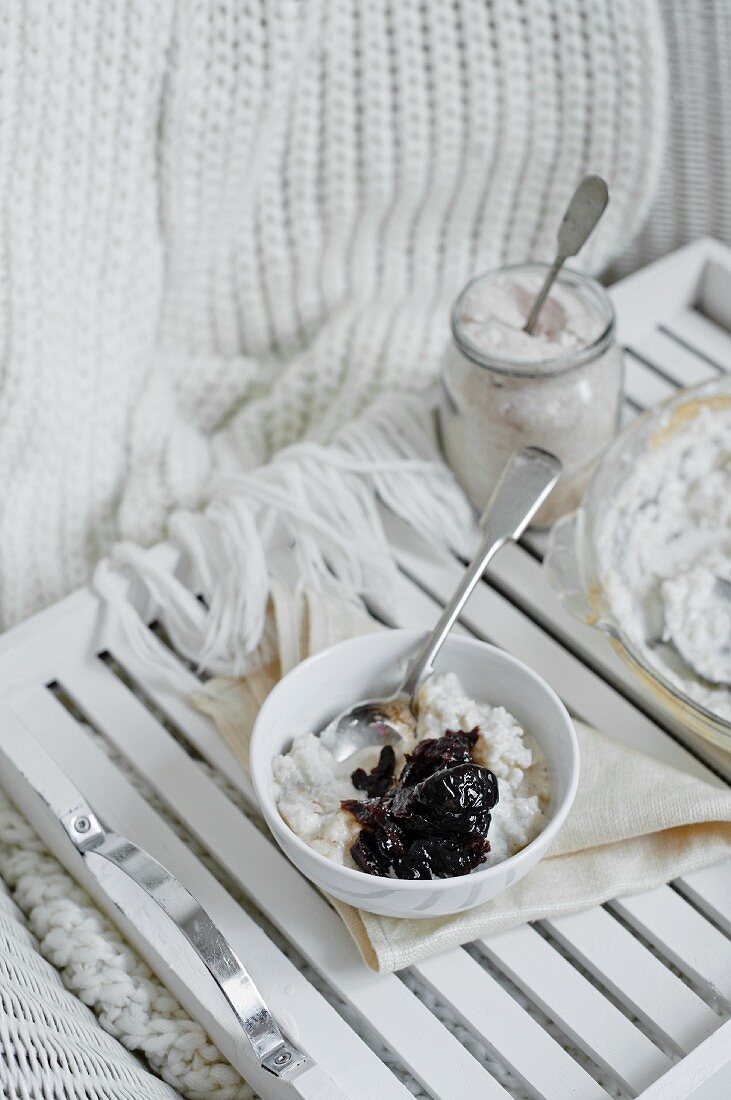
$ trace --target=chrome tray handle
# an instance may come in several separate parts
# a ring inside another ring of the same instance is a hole
[[[131,841],[105,829],[80,795],[72,810],[58,819],[77,851],[84,857],[92,853],[108,861],[135,883],[148,895],[180,931],[203,963],[233,1012],[263,1068],[278,1077],[293,1078],[313,1064],[307,1055],[285,1037],[243,964],[217,926],[191,893],[156,859]]]

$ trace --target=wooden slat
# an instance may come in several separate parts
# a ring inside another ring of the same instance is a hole
[[[625,392],[629,398],[644,409],[665,400],[675,392],[676,387],[652,371],[633,355],[631,351],[627,350],[624,355],[625,369]]]
[[[417,972],[437,997],[448,1002],[454,1009],[461,1023],[480,1038],[496,1056],[505,1061],[535,1097],[545,1100],[606,1100],[607,1093],[503,988],[500,984],[463,950],[456,949],[420,964]]]
[[[255,808],[256,800],[249,775],[218,732],[212,719],[194,708],[177,690],[162,683],[149,681],[143,663],[128,646],[124,637],[115,632],[115,636],[110,642],[115,651],[114,656],[135,683],[173,725],[176,730],[193,749],[232,784],[246,800],[248,806]],[[200,684],[191,676],[191,692],[202,690]],[[119,659],[123,652],[124,660]]]
[[[731,1006],[731,942],[667,885],[654,890],[616,899],[609,903],[611,909],[622,917],[697,985],[710,1000],[724,1004],[727,1008]]]
[[[480,949],[552,1019],[558,1023],[572,1040],[597,1064],[633,1092],[641,1091],[669,1069],[671,1064],[666,1056],[533,928],[524,926],[480,940]]]
[[[731,1050],[731,1020],[721,1027],[681,1062],[676,1065],[642,1094],[639,1100],[727,1100],[731,1095],[731,1060],[728,1055]]]
[[[699,312],[727,333],[731,331],[731,256],[728,252],[725,256],[709,256],[703,270],[696,295],[693,304]]]
[[[709,1006],[604,909],[595,908],[587,911],[543,921],[543,925],[559,943],[614,995],[621,1004],[643,1021],[651,1032],[660,1035],[681,1054],[688,1053],[719,1026],[719,1019]]]
[[[725,373],[731,372],[731,334],[711,321],[696,309],[685,308],[664,321],[662,327],[689,348],[704,356],[721,371]]]
[[[12,708],[91,801],[109,826],[146,848],[178,877],[205,906],[249,971],[278,1019],[339,1084],[347,1097],[371,1100],[374,1093],[405,1100],[410,1094],[376,1056],[232,898],[147,803],[82,728],[45,688],[29,689],[13,697]],[[218,1043],[221,1039],[211,1027],[213,1037]]]
[[[631,343],[629,349],[633,354],[659,371],[674,384],[680,387],[693,386],[719,377],[720,371],[705,358],[699,355],[684,344],[674,339],[667,332],[657,329],[640,339]]]
[[[721,927],[726,934],[731,938],[731,860],[690,873],[677,880],[675,884],[678,889]]]
[[[86,587],[0,635],[0,687],[3,696],[17,686],[29,682],[44,683],[55,678],[60,664],[82,660],[88,655],[99,618],[99,601]]]
[[[365,968],[339,918],[312,886],[290,864],[272,841],[266,838],[201,771],[138,698],[131,694],[104,664],[97,662],[68,670],[62,685],[94,723],[141,773],[156,792],[265,913],[283,931],[333,988],[359,1011],[386,1045],[394,1049],[412,1073],[436,1097],[451,1098],[455,1073],[459,1074],[464,1097],[504,1098],[504,1091],[396,976],[374,974]]]
[[[64,667],[88,659],[106,647],[110,628],[115,632],[119,629],[117,616],[104,614],[104,606],[89,586],[85,586],[6,631],[0,634],[0,690],[3,696],[20,686],[29,683],[44,684],[55,679]],[[144,552],[161,568],[174,568],[180,553],[167,543],[161,543]],[[128,593],[130,586],[120,574],[120,589]]]
[[[703,273],[710,259],[715,258],[728,263],[729,249],[718,242],[708,239],[696,241],[618,281],[608,290],[617,314],[619,342],[625,345],[641,337],[663,320],[692,305],[697,297]]]

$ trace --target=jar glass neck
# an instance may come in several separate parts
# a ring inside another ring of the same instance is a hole
[[[610,299],[604,288],[592,278],[569,268],[563,268],[557,279],[558,286],[572,295],[587,315],[592,314],[597,321],[599,330],[585,345],[568,349],[563,353],[552,352],[545,358],[509,356],[478,345],[465,329],[463,317],[465,298],[482,287],[489,287],[490,282],[506,281],[526,275],[535,276],[539,285],[551,265],[538,263],[526,263],[503,266],[481,274],[470,280],[460,293],[452,311],[451,323],[453,338],[461,353],[481,368],[517,378],[548,378],[579,369],[597,359],[613,342],[615,334],[615,313]],[[517,327],[515,331],[526,339],[531,339]]]

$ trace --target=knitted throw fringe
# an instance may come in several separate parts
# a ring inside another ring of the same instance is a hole
[[[377,499],[436,545],[468,546],[475,532],[474,512],[439,455],[434,424],[434,397],[383,396],[325,446],[304,442],[283,450],[268,464],[248,473],[221,475],[217,481],[209,504],[202,512],[178,511],[169,518],[169,540],[179,555],[175,571],[154,551],[146,551],[129,542],[120,543],[96,569],[93,586],[117,611],[131,646],[152,674],[187,691],[201,686],[149,629],[127,594],[132,579],[151,598],[173,648],[199,670],[238,677],[271,658],[270,641],[265,632],[266,608],[272,575],[359,605],[371,595],[387,596],[396,578],[396,566],[383,529]]]

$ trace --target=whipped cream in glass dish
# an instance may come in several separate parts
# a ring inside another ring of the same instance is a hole
[[[314,849],[341,865],[384,877],[431,878],[466,874],[478,867],[489,867],[519,852],[544,829],[550,794],[547,763],[540,747],[505,708],[477,702],[466,695],[455,673],[432,676],[422,685],[416,697],[417,723],[413,739],[396,750],[369,748],[339,764],[311,732],[297,736],[288,752],[275,757],[272,763],[275,803],[288,826]]]
[[[731,750],[731,604],[727,595],[731,574],[731,377],[724,375],[693,388],[683,390],[628,425],[603,456],[578,511],[553,525],[543,565],[550,583],[564,607],[580,621],[605,633],[637,678],[642,690],[678,725]]]
[[[445,457],[476,509],[482,510],[508,457],[521,446],[536,445],[556,454],[563,463],[563,475],[534,522],[543,527],[577,506],[598,459],[617,431],[623,383],[622,354],[616,343],[614,310],[604,289],[591,278],[564,267],[542,308],[534,334],[527,334],[522,328],[544,280],[548,265],[533,263],[508,266],[477,276],[460,293],[452,313],[452,338],[443,359],[440,431]]]
[[[701,401],[689,399],[674,418],[670,413],[611,498],[597,524],[598,564],[608,605],[625,635],[646,663],[687,696],[731,724],[731,603],[717,592],[718,580],[731,582],[731,402],[721,399]]]

